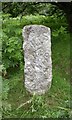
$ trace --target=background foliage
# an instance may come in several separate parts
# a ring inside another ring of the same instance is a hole
[[[38,14],[35,16],[36,15],[24,16],[21,18],[19,16],[15,18],[10,17],[10,15],[8,14],[2,14],[3,19],[3,23],[2,30],[3,28],[2,39],[3,42],[2,43],[3,51],[2,49],[3,54],[2,59],[3,57],[3,64],[6,69],[11,68],[9,67],[21,66],[22,68],[23,60],[23,50],[22,46],[23,42],[22,34],[22,30],[25,25],[34,24],[41,24],[47,26],[51,28],[53,37],[54,39],[58,39],[58,38],[60,34],[64,35],[66,33],[67,27],[66,20],[64,16],[63,16],[59,18],[57,15],[58,14],[54,14],[51,16],[38,15]]]

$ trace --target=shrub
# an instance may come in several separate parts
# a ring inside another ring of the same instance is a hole
[[[2,36],[2,53],[3,53],[2,55],[3,65],[6,69],[6,70],[11,67],[20,66],[21,66],[22,69],[23,67],[23,50],[22,46],[23,42],[22,34],[22,30],[25,25],[34,24],[40,24],[50,27],[52,31],[52,35],[53,39],[58,39],[60,33],[64,35],[67,27],[66,21],[65,17],[60,18],[62,19],[58,18],[57,17],[56,15],[48,16],[38,15],[34,16],[32,15],[28,16],[24,16],[21,18],[19,17],[13,18],[9,16],[11,15],[7,14],[2,14],[3,18],[3,23],[2,27],[3,31]]]

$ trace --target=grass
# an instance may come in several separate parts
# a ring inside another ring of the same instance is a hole
[[[70,66],[70,49],[69,34],[66,34],[63,38],[58,37],[58,39],[54,40],[52,37],[52,54],[53,74],[52,85],[50,90],[46,92],[46,94],[39,96],[33,96],[29,94],[26,90],[24,86],[24,75],[23,70],[21,70],[17,69],[9,72],[9,78],[5,81],[7,81],[9,86],[8,95],[8,99],[4,101],[8,102],[7,103],[7,106],[10,105],[11,109],[9,111],[9,107],[7,110],[7,108],[5,105],[3,112],[3,117],[5,118],[9,117],[7,118],[13,117],[11,118],[19,117],[30,118],[34,117],[35,118],[40,117],[44,118],[49,117],[57,118],[62,117],[70,117],[72,116],[72,112],[69,107],[70,107],[70,72],[69,70]],[[32,99],[31,103],[28,103],[23,106],[18,110],[16,110],[18,107],[29,100]],[[5,112],[5,107],[6,107],[6,111]]]

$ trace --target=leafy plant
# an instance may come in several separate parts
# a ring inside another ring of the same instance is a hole
[[[14,67],[20,65],[22,65],[23,60],[23,56],[22,53],[23,55],[22,44],[22,39],[21,38],[23,37],[19,37],[21,33],[21,28],[19,31],[19,27],[17,30],[17,26],[15,25],[17,25],[16,20],[11,18],[12,19],[8,18],[8,14],[6,17],[4,14],[5,19],[4,17],[3,26],[2,41],[2,49],[3,55],[2,53],[3,64],[6,69],[11,68],[9,67]]]
[[[3,86],[2,91],[2,99],[4,100],[8,99],[8,95],[9,87],[9,82],[7,80],[3,80],[2,85]]]
[[[6,114],[11,111],[11,104],[10,104],[7,102],[9,89],[9,84],[8,80],[4,79],[2,83],[2,114]]]

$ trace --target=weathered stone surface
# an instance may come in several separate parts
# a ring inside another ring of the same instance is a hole
[[[24,52],[25,68],[24,66],[25,80],[25,86],[27,90],[31,93],[42,94],[46,92],[51,86],[52,76],[52,68],[51,51],[51,35],[50,28],[46,27],[42,25],[28,25],[30,26],[25,26],[23,29],[23,35],[24,41],[23,46]]]

